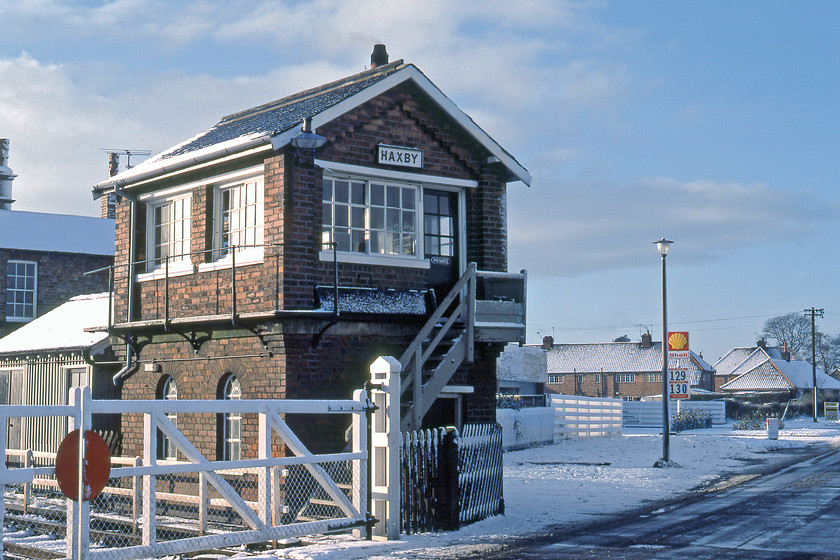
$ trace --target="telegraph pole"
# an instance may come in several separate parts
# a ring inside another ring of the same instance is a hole
[[[817,309],[813,307],[812,308],[804,310],[805,314],[811,316],[812,338],[812,364],[813,386],[813,404],[814,408],[813,413],[813,421],[817,423],[818,407],[816,367],[816,348],[815,325],[815,317],[818,316],[822,318],[824,315],[824,308]]]

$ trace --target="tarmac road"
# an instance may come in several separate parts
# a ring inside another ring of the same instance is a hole
[[[637,512],[572,530],[560,528],[545,534],[533,536],[493,550],[484,550],[477,558],[508,559],[592,558],[607,559],[779,559],[840,559],[840,449],[834,450],[824,447],[818,456],[797,457],[798,462],[771,473],[748,475],[677,501],[661,505],[653,510]]]

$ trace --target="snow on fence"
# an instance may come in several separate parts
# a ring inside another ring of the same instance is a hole
[[[628,401],[624,403],[623,414],[623,425],[627,427],[662,427],[662,405],[661,401]],[[725,401],[686,401],[678,400],[669,402],[669,414],[671,418],[680,411],[695,410],[703,411],[711,416],[713,424],[725,424]]]
[[[497,422],[502,426],[502,444],[505,451],[527,448],[536,445],[552,444],[554,440],[554,409],[549,407],[537,407],[535,408],[523,408],[518,410],[507,408],[498,408],[496,412]]]
[[[587,436],[620,435],[622,431],[622,400],[566,395],[551,395],[551,406],[554,410],[554,442],[566,436]]]

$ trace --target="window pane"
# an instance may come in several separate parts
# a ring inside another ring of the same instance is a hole
[[[370,227],[373,229],[385,229],[385,212],[383,208],[370,208]]]
[[[370,205],[383,206],[385,205],[385,189],[384,185],[380,184],[371,184],[370,189]]]
[[[365,228],[365,209],[362,207],[353,207],[351,211],[351,219],[350,226],[358,228]]]
[[[337,251],[349,251],[351,247],[350,246],[350,234],[348,229],[344,228],[340,229],[336,228],[334,232],[334,239],[337,244]]]
[[[416,222],[415,224],[416,217],[415,212],[411,211],[402,211],[402,227],[403,231],[410,232],[416,231]]]
[[[415,198],[414,189],[408,188],[402,188],[402,207],[406,209],[415,209]]]
[[[424,194],[424,212],[428,214],[438,214],[439,211],[438,198],[435,194]]]
[[[334,210],[335,214],[335,226],[350,226],[349,217],[349,206],[337,205]]]
[[[325,179],[323,180],[322,199],[324,201],[332,201],[332,181]]]
[[[387,206],[392,208],[396,208],[400,207],[400,189],[397,187],[387,186]]]
[[[330,204],[324,203],[322,207],[322,221],[323,225],[327,226],[332,224],[332,217],[331,215],[332,207]]]
[[[365,239],[365,234],[364,230],[358,230],[354,229],[351,233],[351,247],[353,251],[358,252],[366,252]]]
[[[335,193],[335,201],[338,202],[349,203],[349,184],[345,181],[335,181],[334,185]]]
[[[351,202],[354,204],[364,204],[365,200],[364,192],[365,190],[365,183],[354,182],[351,184],[352,188],[352,193]]]

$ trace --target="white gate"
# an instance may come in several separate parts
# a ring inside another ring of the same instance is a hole
[[[92,414],[140,414],[144,421],[143,458],[112,462],[111,478],[102,494],[91,502],[75,502],[58,497],[55,491],[55,466],[7,468],[4,460],[0,466],[0,488],[5,498],[0,514],[1,545],[10,552],[33,558],[101,558],[125,560],[179,554],[366,526],[369,522],[367,496],[368,465],[367,416],[370,406],[365,391],[356,391],[352,400],[315,401],[291,400],[154,400],[93,401],[88,386],[71,390],[70,406],[0,406],[0,427],[10,418],[62,416],[70,419],[70,429],[89,429]],[[258,423],[257,459],[210,461],[178,428],[226,414],[245,415]],[[352,449],[346,452],[314,455],[287,424],[288,415],[339,415],[335,420],[345,426],[352,422]],[[178,461],[157,460],[158,438],[164,437],[178,449]],[[272,457],[272,450],[282,444],[289,452],[286,457]],[[31,524],[23,531],[20,511],[26,512]],[[0,429],[0,449],[6,449],[5,431]],[[33,487],[42,489],[37,499],[29,496]]]

